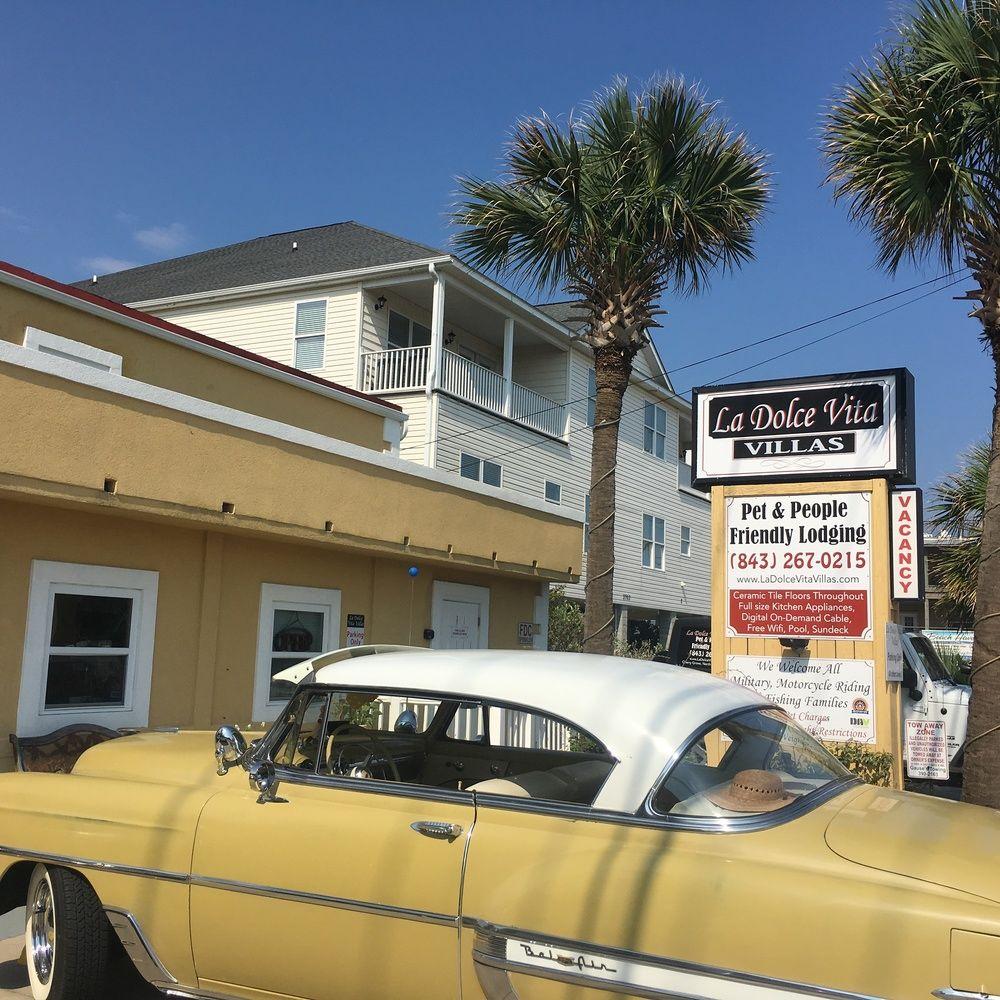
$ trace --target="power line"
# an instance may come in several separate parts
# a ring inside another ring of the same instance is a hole
[[[717,383],[786,357],[889,314],[955,285],[964,280],[964,275],[945,285],[939,286],[878,313],[836,330],[798,346],[779,353],[756,363],[719,377],[712,382]],[[485,457],[489,462],[549,443],[546,439],[531,442]],[[640,406],[622,411],[619,418],[642,411],[645,407],[645,402]],[[588,424],[569,431],[569,435],[591,430]],[[460,467],[447,467],[445,471],[460,472]],[[932,280],[937,281],[950,275],[942,275]],[[913,288],[922,287],[930,282],[925,282]],[[690,391],[693,385],[682,392]],[[772,340],[777,338],[766,338]]]
[[[968,270],[963,267],[944,273],[933,278],[824,317],[694,361],[670,370],[665,374],[669,377],[690,369],[777,340],[868,308]],[[436,437],[427,443],[431,445],[483,432],[497,426],[508,424],[510,419],[499,419],[478,427]],[[526,413],[524,417],[536,416],[593,398],[589,394]],[[635,380],[632,384],[637,385],[659,381],[662,375],[654,375]],[[685,390],[679,393],[674,389],[674,395],[682,395]]]

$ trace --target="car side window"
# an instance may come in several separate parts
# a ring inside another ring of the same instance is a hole
[[[326,714],[329,697],[324,691],[300,694],[290,705],[285,717],[286,729],[272,755],[275,765],[309,771],[314,769],[321,744],[320,734]]]
[[[675,817],[743,818],[768,814],[785,808],[804,796],[849,777],[850,773],[819,743],[778,709],[751,709],[709,727],[693,740],[652,797],[651,805],[653,813]]]

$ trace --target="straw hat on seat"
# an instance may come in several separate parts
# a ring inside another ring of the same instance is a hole
[[[707,792],[706,797],[715,804],[732,811],[751,813],[761,813],[777,810],[788,804],[794,798],[786,790],[780,776],[772,772],[754,769],[738,772],[732,779],[728,787]]]

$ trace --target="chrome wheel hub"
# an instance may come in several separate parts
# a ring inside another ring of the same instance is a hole
[[[41,985],[46,985],[51,977],[56,943],[54,904],[49,880],[45,878],[40,881],[36,888],[28,910],[30,938],[30,958],[36,975]]]

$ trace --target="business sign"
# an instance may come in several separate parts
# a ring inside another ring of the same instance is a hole
[[[906,770],[909,777],[936,780],[947,780],[949,776],[949,761],[946,728],[945,721],[906,720],[905,747]]]
[[[727,602],[726,606],[726,633],[727,637],[872,639],[871,603],[871,492],[726,497],[725,508]]]
[[[893,622],[885,622],[886,669],[886,681],[896,683],[902,683],[905,663],[900,626]]]
[[[872,744],[876,741],[874,686],[874,662],[870,660],[840,659],[821,659],[791,656],[775,657],[734,655],[727,657],[727,679],[754,690],[783,709],[801,726],[821,741]]]
[[[708,617],[698,617],[676,621],[670,633],[667,651],[671,663],[710,672],[712,666],[711,643],[711,623]]]
[[[864,475],[912,481],[914,473],[913,377],[906,369],[703,387],[693,391],[694,431],[693,485],[704,490],[711,485],[848,478]]]
[[[922,492],[919,488],[910,488],[890,490],[890,530],[892,599],[897,600],[922,600],[924,595]]]

